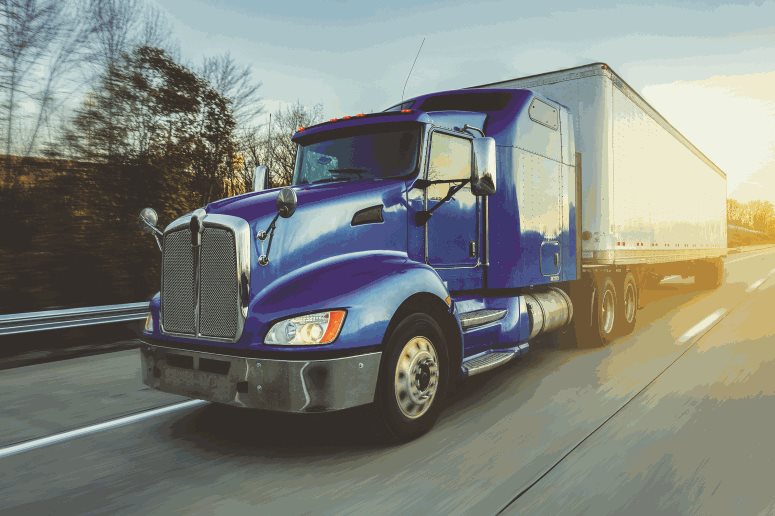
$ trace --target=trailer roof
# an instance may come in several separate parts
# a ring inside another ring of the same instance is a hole
[[[657,122],[724,178],[726,178],[726,173],[692,143],[677,129],[669,122],[634,89],[621,78],[607,63],[597,62],[585,65],[504,80],[470,87],[466,89],[500,86],[517,80],[522,81],[528,80],[528,83],[519,85],[520,88],[529,88],[533,86],[548,84],[597,75],[607,76],[620,91],[634,102]]]

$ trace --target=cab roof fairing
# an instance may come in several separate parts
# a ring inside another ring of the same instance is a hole
[[[413,110],[409,113],[394,112],[386,113],[377,113],[360,116],[354,116],[347,118],[340,118],[333,121],[328,121],[305,128],[296,132],[292,137],[292,141],[296,143],[302,143],[305,139],[323,134],[330,131],[336,131],[348,128],[364,127],[394,123],[398,123],[415,122],[427,124],[432,122],[431,118],[425,113],[421,111]]]
[[[514,145],[513,141],[517,116],[535,94],[526,89],[475,88],[443,91],[423,95],[404,101],[403,105],[411,105],[410,112],[388,111],[337,119],[320,123],[296,132],[291,139],[295,142],[300,143],[307,138],[342,129],[413,121],[426,124],[434,124],[434,119],[424,110],[420,110],[428,100],[437,99],[443,103],[444,97],[462,99],[460,106],[454,106],[454,99],[448,109],[427,109],[427,111],[438,113],[445,111],[480,113],[486,115],[485,127],[482,127],[486,135],[494,137],[499,145]],[[466,97],[492,98],[496,96],[506,97],[505,103],[491,109],[464,109]]]

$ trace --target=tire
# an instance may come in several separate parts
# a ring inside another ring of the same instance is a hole
[[[610,275],[605,274],[597,277],[595,281],[594,297],[592,305],[593,311],[589,339],[592,346],[604,346],[611,342],[616,336],[617,294],[616,288],[613,280]]]
[[[622,281],[618,289],[619,296],[617,300],[616,329],[616,335],[620,336],[629,335],[635,327],[637,315],[639,299],[639,293],[637,283],[634,276],[630,271],[622,276]]]
[[[574,298],[574,321],[573,326],[576,339],[576,346],[580,348],[593,348],[606,345],[616,337],[617,294],[616,287],[610,275],[605,274],[587,278],[583,286],[576,291]]]
[[[390,441],[402,442],[416,438],[425,433],[432,427],[440,414],[449,383],[449,356],[443,332],[438,324],[430,315],[423,313],[414,313],[405,317],[394,329],[387,341],[380,370],[375,400],[376,418],[385,437]]]
[[[643,289],[655,289],[659,287],[660,283],[663,278],[661,275],[657,275],[652,273],[647,273],[643,279]]]
[[[714,289],[718,287],[723,283],[724,275],[724,262],[719,259],[702,262],[696,266],[695,283],[700,289]]]

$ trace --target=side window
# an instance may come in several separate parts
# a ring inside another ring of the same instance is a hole
[[[544,102],[537,98],[534,98],[529,107],[529,115],[532,120],[553,130],[557,130],[559,126],[559,121],[558,110],[554,107]]]
[[[468,179],[471,173],[472,159],[472,147],[471,140],[439,132],[432,133],[428,174],[428,180],[441,180]],[[432,185],[427,189],[429,199],[442,199],[447,193],[451,185],[446,183]],[[466,185],[466,189],[471,188]]]

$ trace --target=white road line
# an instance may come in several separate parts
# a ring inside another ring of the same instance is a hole
[[[727,310],[723,308],[720,308],[695,325],[686,332],[677,340],[677,344],[685,344],[700,337],[709,330],[726,314]]]
[[[760,252],[755,252],[752,254],[739,257],[732,259],[727,258],[725,264],[729,264],[737,262],[756,257],[765,256],[763,255],[771,254],[772,250],[771,248],[767,250]]]
[[[201,400],[192,400],[134,414],[120,418],[61,433],[12,445],[4,448],[0,448],[0,459],[28,451],[102,431],[126,425],[161,415],[177,411],[202,405],[209,402]]]
[[[753,283],[746,289],[746,293],[750,293],[757,289],[766,281],[767,277],[758,280]]]

